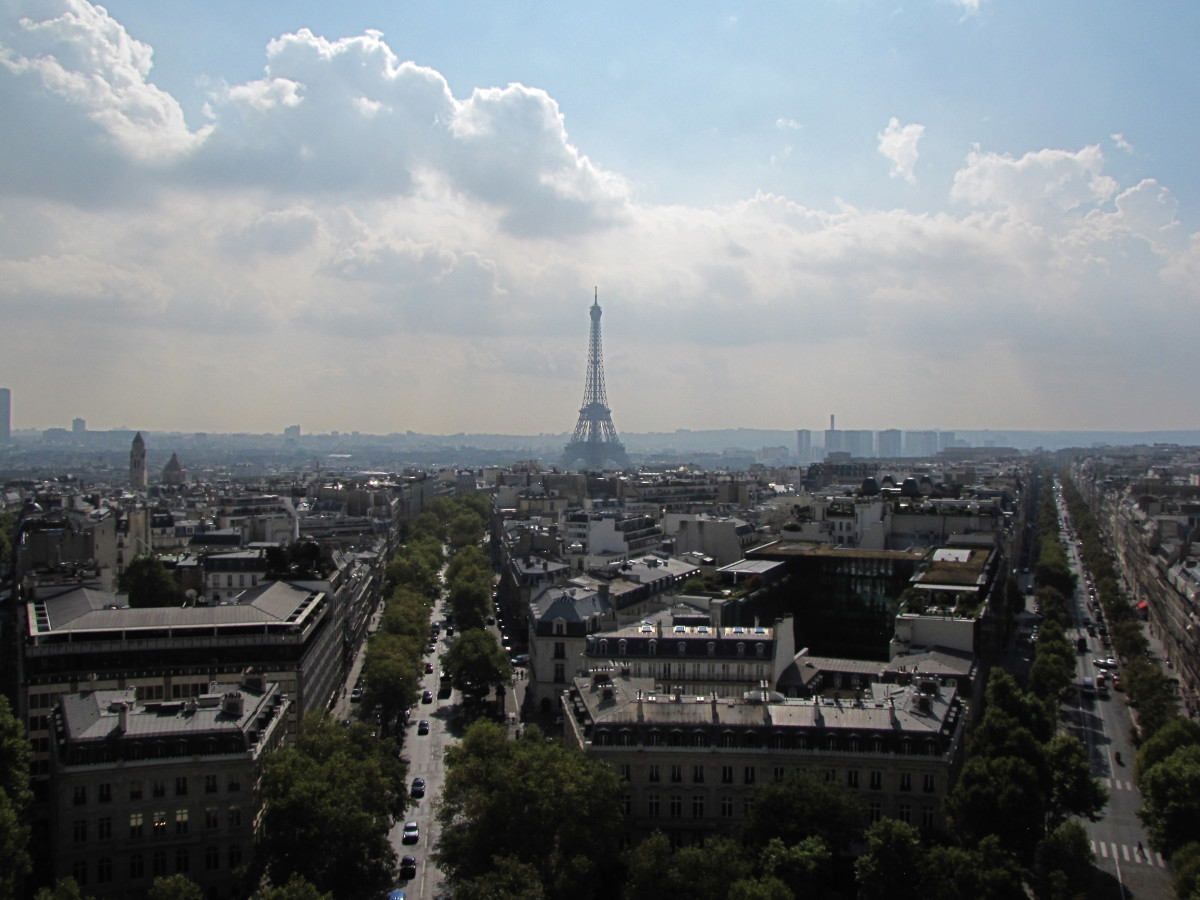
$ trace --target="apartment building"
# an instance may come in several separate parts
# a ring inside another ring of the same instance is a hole
[[[614,667],[577,678],[562,696],[565,742],[613,766],[627,786],[623,801],[631,843],[657,830],[664,831],[675,846],[688,845],[714,833],[734,833],[745,815],[756,786],[801,769],[860,794],[871,822],[888,815],[929,831],[943,825],[941,806],[961,763],[966,710],[953,684],[929,679],[907,684],[869,684],[859,699],[787,699],[772,691],[749,692],[745,697],[723,698],[714,693],[661,693],[655,679],[622,674]]]
[[[209,898],[232,897],[240,886],[238,869],[251,858],[260,808],[259,782],[263,757],[285,743],[289,702],[278,686],[253,676],[236,689],[213,684],[206,692],[185,700],[140,701],[134,688],[63,693],[51,713],[55,752],[51,758],[50,838],[55,878],[73,877],[86,896],[121,897],[146,890],[156,877],[183,873],[200,885]]]

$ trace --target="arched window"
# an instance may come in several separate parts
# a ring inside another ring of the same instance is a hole
[[[758,657],[764,657],[765,653],[765,644],[759,643],[756,647],[756,652]]]
[[[599,654],[602,656],[608,656],[608,643],[607,639],[601,639],[599,642]]]
[[[657,651],[657,640],[650,640],[648,643],[648,654],[651,656],[655,656]]]
[[[737,654],[740,658],[745,655],[745,645],[742,641],[737,644]]]
[[[715,656],[716,646],[715,642],[709,641],[706,646],[708,656],[712,657]]]
[[[627,642],[625,639],[621,639],[618,643],[618,654],[623,657],[627,655]]]
[[[679,655],[686,655],[686,642],[681,641],[677,643],[677,650]]]

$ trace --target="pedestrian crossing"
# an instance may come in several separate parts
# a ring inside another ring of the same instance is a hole
[[[1132,791],[1137,789],[1132,781],[1126,780],[1108,778],[1103,780],[1106,786],[1110,791],[1115,790],[1125,790]]]
[[[1112,859],[1118,862],[1155,866],[1165,868],[1167,864],[1161,854],[1154,851],[1112,842],[1103,842],[1091,841],[1091,848],[1098,860]]]

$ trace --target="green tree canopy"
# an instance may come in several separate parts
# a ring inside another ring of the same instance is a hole
[[[460,690],[481,695],[493,688],[506,685],[511,677],[511,665],[504,651],[492,633],[477,627],[463,632],[459,638],[444,655],[443,662],[446,671],[450,674],[454,687]]]
[[[1200,746],[1190,745],[1181,747],[1142,774],[1141,783],[1144,804],[1138,814],[1149,833],[1152,845],[1167,857],[1186,844],[1200,841]]]
[[[957,782],[946,800],[945,810],[954,828],[965,842],[977,842],[994,833],[1005,848],[1016,853],[1023,861],[1031,862],[1034,849],[1044,833],[1046,799],[1037,769],[1029,761],[1009,756],[992,758],[972,756],[966,762]]]
[[[8,698],[0,694],[0,860],[5,861],[0,867],[0,900],[9,900],[22,895],[21,888],[24,879],[31,871],[29,811],[33,797],[29,778],[31,748],[22,725],[13,714]]]
[[[796,771],[781,781],[761,785],[755,789],[752,803],[742,825],[742,839],[750,846],[764,847],[775,837],[787,845],[797,845],[809,837],[818,836],[835,852],[845,851],[861,835],[865,809],[858,797],[836,784],[828,783],[808,772]]]
[[[178,605],[182,602],[183,596],[178,584],[173,576],[159,560],[150,556],[139,556],[132,560],[121,573],[118,586],[120,591],[128,594],[130,607],[160,607]]]
[[[1045,752],[1050,779],[1047,801],[1047,829],[1051,831],[1058,829],[1072,816],[1084,817],[1097,822],[1108,799],[1108,793],[1098,779],[1092,777],[1084,746],[1076,736],[1065,733],[1055,735],[1047,745]]]
[[[293,873],[286,883],[281,886],[271,886],[261,887],[251,896],[251,900],[332,900],[332,895],[327,892],[322,892],[300,875]]]
[[[390,743],[372,739],[363,728],[344,729],[323,715],[307,716],[298,746],[269,754],[264,767],[262,790],[265,803],[264,825],[255,861],[274,884],[285,883],[294,873],[303,877],[323,893],[330,893],[337,900],[350,900],[373,890],[383,891],[395,877],[396,854],[388,839],[390,829],[407,804],[404,765],[394,758]]]
[[[866,833],[867,848],[854,865],[859,900],[919,900],[924,894],[920,881],[924,855],[918,830],[912,826],[896,819],[884,818],[870,825]]]
[[[979,842],[978,848],[935,846],[928,849],[924,858],[921,884],[926,900],[962,900],[967,897],[976,900],[1027,900],[1023,882],[1023,868],[1013,855],[1002,847],[997,836],[989,835]]]
[[[204,892],[198,884],[184,874],[179,873],[169,876],[160,876],[155,878],[147,894],[148,900],[204,900],[205,896]]]
[[[518,741],[510,741],[503,726],[480,720],[468,728],[462,742],[446,750],[446,779],[438,817],[442,830],[437,860],[453,887],[490,874],[494,858],[509,857],[536,870],[547,900],[586,900],[611,894],[617,881],[621,783],[610,766],[545,738],[536,727],[527,727]]]
[[[1200,725],[1190,719],[1179,716],[1175,716],[1143,744],[1137,755],[1136,768],[1139,785],[1142,774],[1169,756],[1176,750],[1185,746],[1200,745]]]
[[[1063,823],[1046,835],[1037,848],[1035,866],[1035,891],[1040,900],[1072,900],[1077,897],[1084,898],[1091,896],[1089,889],[1092,881],[1094,856],[1087,833],[1079,821],[1071,820]],[[1062,892],[1065,885],[1067,892]]]

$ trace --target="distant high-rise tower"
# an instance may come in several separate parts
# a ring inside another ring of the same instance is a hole
[[[0,444],[8,443],[11,438],[11,390],[8,388],[0,388]]]
[[[130,484],[135,489],[145,490],[147,486],[146,452],[145,443],[139,431],[133,440],[130,453]]]
[[[602,312],[598,305],[598,291],[590,311],[591,322],[587,377],[583,402],[573,436],[564,453],[564,466],[568,467],[579,461],[586,469],[601,469],[608,463],[622,468],[628,462],[625,450],[618,438],[607,404],[602,359],[601,328],[600,323]]]

